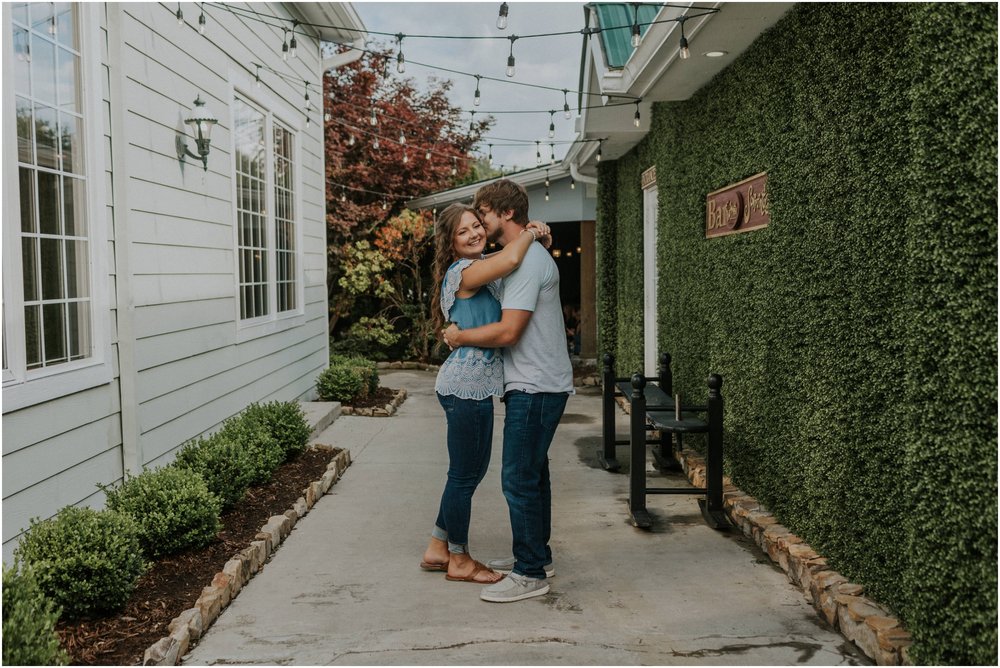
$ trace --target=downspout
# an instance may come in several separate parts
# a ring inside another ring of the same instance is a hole
[[[581,174],[579,171],[577,162],[574,161],[569,163],[570,171],[573,179],[579,182],[590,184],[597,184],[599,180],[595,177],[592,177]]]
[[[359,36],[350,43],[348,50],[323,59],[322,64],[322,70],[324,73],[332,69],[336,69],[356,61],[364,54],[365,40],[363,36]]]

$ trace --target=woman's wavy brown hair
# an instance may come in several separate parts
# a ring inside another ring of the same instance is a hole
[[[435,336],[439,335],[444,325],[444,317],[440,307],[441,291],[443,279],[448,268],[457,258],[454,249],[454,242],[455,232],[465,212],[471,213],[482,223],[481,217],[477,211],[468,205],[456,203],[445,208],[437,218],[434,229],[435,239],[434,274],[434,290],[431,305]]]

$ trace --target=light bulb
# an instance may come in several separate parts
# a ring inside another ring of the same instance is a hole
[[[679,54],[681,59],[688,59],[690,56],[690,52],[687,39],[686,37],[682,35],[680,41],[680,52]]]
[[[387,203],[384,199],[382,203],[382,209],[387,211],[388,207]]]
[[[380,147],[380,145],[378,137],[376,137],[372,145],[373,149],[378,150]]]
[[[352,146],[355,145],[356,141],[355,137],[352,133],[349,137],[348,142],[348,146]]]
[[[343,191],[342,192],[340,199],[341,202],[346,202],[346,193],[347,192]]]
[[[567,101],[567,103],[564,103],[564,116],[567,120],[571,118],[571,113],[570,108]]]
[[[203,12],[199,16],[198,24],[199,22],[199,33],[203,35],[205,33],[206,25],[206,18]]]
[[[329,122],[330,121],[332,117],[330,113],[331,112],[324,112],[324,120],[325,122]]]
[[[548,137],[553,139],[555,132],[554,122],[550,122],[550,124],[548,132]]]
[[[406,143],[406,139],[404,134],[402,130],[401,129],[399,136],[399,143],[402,145]]]
[[[503,30],[506,29],[508,20],[508,12],[509,10],[507,2],[503,2],[500,7],[497,21],[496,25],[499,30]]]
[[[545,201],[549,201],[550,199],[549,193],[547,189],[545,195]]]
[[[183,13],[178,2],[178,7],[176,12],[176,16],[177,20],[179,26],[183,26],[184,22]]]
[[[397,72],[401,74],[405,72],[405,61],[403,53],[400,51],[397,56]]]
[[[474,106],[479,106],[481,102],[481,99],[480,90],[477,88],[475,92],[474,99]]]
[[[376,108],[372,107],[371,112],[370,121],[370,125],[375,126],[377,125],[377,121],[375,109]]]
[[[309,116],[307,114],[306,117],[306,125],[307,129],[311,124],[311,120]]]
[[[637,109],[634,115],[634,126],[639,128],[640,124],[640,113]]]
[[[287,41],[284,41],[282,45],[282,57],[283,61],[287,61],[288,58],[289,48]]]
[[[513,55],[509,55],[507,62],[506,75],[508,77],[514,77],[515,73],[515,58]]]
[[[634,49],[639,47],[641,42],[641,37],[640,26],[637,24],[633,24],[631,31],[631,45]]]
[[[429,150],[428,149],[425,153],[425,160],[430,160],[431,158],[431,151]]]
[[[408,155],[404,150],[402,161],[404,164],[408,163],[409,159],[408,160]]]
[[[452,166],[451,171],[451,175],[454,176],[457,174],[457,168],[454,166]]]
[[[571,178],[570,186],[571,190],[575,190],[575,180]]]
[[[289,47],[289,57],[293,58],[297,58],[297,43],[296,38],[293,32],[290,42]]]

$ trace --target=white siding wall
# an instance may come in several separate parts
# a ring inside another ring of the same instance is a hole
[[[94,183],[103,185],[105,192],[108,238],[108,266],[96,282],[107,291],[110,310],[105,316],[109,319],[114,377],[111,383],[4,414],[2,423],[3,463],[3,561],[9,564],[17,541],[33,517],[48,518],[65,505],[103,505],[103,496],[96,484],[110,484],[122,478],[122,443],[118,381],[115,284],[113,224],[114,212],[111,183],[111,141],[109,115],[110,96],[109,87],[107,13],[101,7],[99,39],[102,118],[97,121],[103,128],[103,146],[93,147],[105,154],[105,174],[95,176]]]
[[[109,294],[115,377],[114,383],[3,415],[3,537],[6,562],[31,516],[49,517],[66,504],[103,504],[97,484],[121,480],[124,460],[149,468],[168,463],[182,443],[219,425],[252,402],[314,397],[314,378],[327,364],[326,244],[319,43],[299,34],[298,58],[282,62],[280,29],[238,17],[217,7],[205,6],[208,23],[205,36],[195,30],[200,6],[184,2],[186,26],[177,25],[174,4],[124,3],[108,5],[102,16],[106,174],[109,227]],[[304,86],[263,71],[264,93],[294,112],[299,139],[297,162],[305,312],[268,334],[249,337],[239,333],[235,247],[231,118],[233,79],[253,77],[252,60],[311,82],[312,124],[307,128],[302,114]],[[174,140],[186,129],[182,120],[198,93],[220,120],[213,133],[207,173],[198,160],[178,161]],[[289,16],[283,4],[254,5],[260,13]],[[118,332],[135,336],[119,349]],[[123,241],[114,248],[115,230]]]

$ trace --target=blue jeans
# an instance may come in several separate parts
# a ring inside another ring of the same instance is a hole
[[[515,562],[513,572],[533,578],[545,578],[544,566],[553,562],[549,544],[551,529],[551,491],[547,453],[568,399],[567,393],[528,393],[521,391],[510,391],[505,394],[506,415],[504,429],[502,486],[508,505],[511,524]]]
[[[490,462],[493,434],[494,408],[492,396],[482,400],[463,399],[450,395],[436,394],[447,418],[447,446],[449,454],[449,465],[446,484],[440,501],[439,512],[432,535],[437,538],[448,542],[450,553],[468,553],[468,534],[470,522],[472,498],[477,487],[486,474]]]

